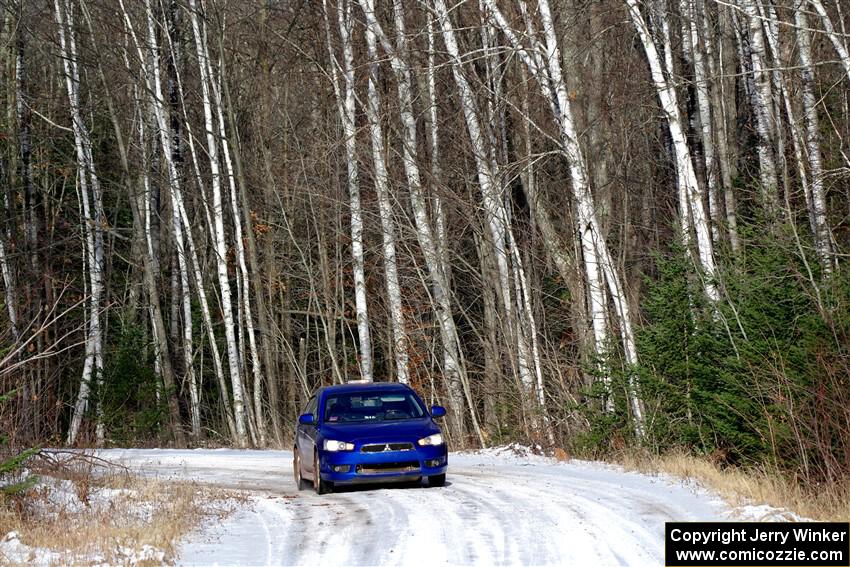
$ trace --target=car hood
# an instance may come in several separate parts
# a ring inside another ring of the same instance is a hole
[[[321,425],[320,432],[323,437],[341,441],[350,442],[386,441],[419,439],[440,432],[440,430],[429,417],[425,417],[420,419],[416,419],[370,423],[348,423],[330,424],[326,422]]]

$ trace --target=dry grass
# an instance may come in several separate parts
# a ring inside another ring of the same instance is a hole
[[[624,454],[617,462],[628,469],[649,473],[665,473],[677,477],[696,481],[706,487],[714,490],[730,504],[734,506],[749,504],[765,504],[790,511],[800,516],[816,520],[850,522],[850,482],[821,486],[806,486],[785,475],[765,470],[723,467],[706,458],[700,458],[685,454],[674,453],[662,456],[639,454]]]
[[[62,478],[47,478],[24,498],[0,505],[0,540],[10,532],[17,532],[21,543],[30,547],[55,552],[46,556],[28,558],[26,562],[37,560],[41,563],[66,565],[109,564],[156,565],[174,563],[177,543],[206,517],[214,513],[226,514],[227,506],[212,506],[222,499],[210,490],[188,482],[166,482],[135,477],[126,473],[110,474],[92,474],[83,470],[77,475],[63,471]],[[0,563],[4,563],[3,552],[0,545]],[[6,557],[5,561],[22,559]]]

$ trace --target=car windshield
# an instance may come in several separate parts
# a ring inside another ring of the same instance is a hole
[[[406,392],[377,392],[373,393],[356,392],[350,393],[331,394],[326,397],[324,409],[324,418],[326,422],[334,423],[349,422],[377,422],[416,419],[424,416],[425,412],[414,396]]]

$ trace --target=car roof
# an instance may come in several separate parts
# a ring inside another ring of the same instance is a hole
[[[410,387],[404,384],[391,382],[356,382],[358,383],[339,384],[325,387],[319,390],[318,394],[337,393],[360,391],[381,391],[388,392],[411,391]]]

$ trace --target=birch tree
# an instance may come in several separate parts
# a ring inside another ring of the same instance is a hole
[[[172,203],[172,223],[178,258],[180,299],[184,321],[184,362],[190,397],[190,411],[193,436],[197,438],[200,434],[200,401],[198,387],[193,368],[192,353],[191,299],[188,279],[188,265],[182,218],[180,212],[183,202],[180,177],[174,157],[172,131],[164,100],[160,67],[160,59],[154,14],[149,0],[145,1],[145,9],[147,41],[145,50],[136,35],[130,16],[121,0],[120,4],[127,29],[135,45],[148,96],[150,108],[154,118],[159,144],[166,167],[170,195]],[[155,335],[160,343],[161,362],[173,420],[179,425],[179,411],[174,390],[175,384],[162,315],[159,311],[159,301],[155,283],[150,276],[149,291],[156,299],[151,298]],[[150,236],[150,219],[153,213],[146,208],[145,217],[148,251],[152,260],[155,256]],[[150,182],[144,173],[145,195],[149,193]],[[145,142],[145,134],[141,132],[141,144]],[[140,118],[140,128],[145,120]]]
[[[481,118],[483,114],[463,70],[455,32],[445,4],[442,0],[435,0],[434,6],[460,99],[468,135],[471,143],[476,166],[479,189],[482,196],[483,210],[498,274],[498,294],[509,337],[516,354],[519,378],[526,396],[533,393],[536,384],[543,384],[536,376],[540,377],[539,361],[535,359],[533,350],[529,345],[528,329],[522,329],[523,319],[529,317],[522,298],[521,283],[516,279],[521,269],[521,258],[511,249],[513,237],[511,233],[510,220],[503,199],[503,189],[496,175],[495,166],[495,150],[492,138],[482,126]],[[509,254],[513,256],[514,267],[511,267]],[[537,397],[538,401],[545,401],[545,397]],[[540,410],[545,414],[545,406]]]
[[[208,55],[205,37],[201,31],[196,0],[189,0],[189,13],[193,31],[199,65],[203,111],[211,175],[213,231],[215,255],[223,316],[233,400],[233,410],[236,429],[236,442],[243,447],[247,442],[247,418],[245,404],[245,393],[240,364],[239,349],[236,340],[236,323],[233,316],[232,296],[226,257],[227,248],[224,221],[218,141],[215,135],[216,131],[211,100]]]
[[[850,55],[846,46],[842,41],[841,34],[836,30],[828,13],[821,0],[809,0],[809,3],[818,15],[821,23],[835,50],[841,64],[845,71],[848,81],[850,81]],[[806,11],[806,6],[801,6],[795,10],[795,17],[797,12],[801,10]]]
[[[341,0],[337,8],[337,21],[342,51],[342,64],[340,65],[334,52],[326,1],[322,0],[330,62],[332,82],[343,132],[346,156],[347,186],[349,194],[351,242],[355,303],[359,343],[359,358],[361,378],[368,381],[373,381],[372,352],[368,313],[363,240],[363,218],[360,195],[359,172],[357,161],[355,86],[354,56],[352,43],[353,23],[352,0]],[[339,79],[342,74],[342,87]]]
[[[402,158],[413,214],[417,240],[422,251],[430,279],[443,352],[443,371],[447,380],[449,404],[452,410],[455,432],[463,436],[463,399],[467,401],[476,434],[483,445],[483,440],[469,391],[467,379],[460,357],[458,333],[452,312],[448,276],[448,264],[440,238],[444,239],[444,223],[440,224],[441,210],[438,200],[435,204],[437,215],[437,234],[429,214],[419,167],[417,127],[413,105],[413,90],[404,18],[404,12],[401,0],[393,0],[393,20],[396,39],[394,44],[387,36],[377,19],[373,0],[359,0],[366,19],[369,32],[375,39],[379,38],[383,49],[387,54],[396,79],[400,118],[402,123]],[[431,120],[432,159],[437,159],[436,139],[436,117],[432,113]],[[432,60],[428,79],[432,98],[435,89]],[[431,113],[436,112],[435,101]]]
[[[711,110],[712,104],[710,91],[713,87],[708,74],[708,67],[700,38],[700,20],[705,17],[698,9],[697,0],[684,0],[683,4],[687,11],[682,15],[688,24],[685,30],[685,43],[690,43],[693,59],[695,88],[697,97],[697,102],[706,178],[706,191],[708,195],[709,211],[711,222],[711,231],[714,247],[719,243],[719,211],[718,196],[719,188],[713,129],[714,121]],[[710,40],[705,38],[706,43]]]
[[[553,117],[559,129],[561,150],[569,165],[572,196],[575,202],[576,222],[581,245],[591,310],[596,350],[598,355],[606,356],[608,336],[606,305],[606,286],[614,303],[626,362],[630,365],[638,363],[628,302],[619,275],[614,267],[607,245],[602,237],[584,157],[575,128],[570,102],[561,68],[561,56],[548,1],[542,0],[538,2],[542,38],[538,44],[527,9],[521,2],[520,10],[526,21],[527,34],[532,38],[532,48],[525,47],[493,0],[485,0],[488,10],[540,87],[542,96],[549,102]],[[642,435],[642,408],[636,391],[632,388],[629,397],[637,435]]]
[[[13,338],[17,342],[20,337],[18,324],[17,309],[15,303],[16,296],[15,293],[16,288],[13,276],[6,245],[5,243],[9,235],[8,226],[3,229],[4,234],[0,234],[0,272],[3,278],[5,306]],[[4,207],[4,213],[8,216],[8,202]]]
[[[771,75],[767,68],[765,42],[762,21],[755,0],[740,0],[740,4],[747,18],[749,28],[740,33],[749,33],[749,53],[755,89],[750,95],[759,138],[758,150],[762,199],[767,213],[773,218],[779,211],[779,202],[777,193],[779,185],[773,142],[776,125],[772,107]]]
[[[692,226],[696,235],[696,246],[698,253],[698,266],[705,275],[703,286],[705,294],[711,302],[718,302],[719,294],[716,284],[717,274],[709,226],[709,217],[706,213],[701,191],[696,176],[691,153],[684,130],[682,126],[677,93],[662,65],[657,45],[636,0],[626,0],[630,16],[641,40],[649,64],[651,76],[660,101],[674,149],[678,184],[679,210],[682,227],[681,237],[685,248],[689,248],[691,241],[690,231]],[[668,43],[665,47],[665,53],[671,53],[671,47]]]
[[[817,253],[824,273],[829,275],[835,268],[835,260],[833,248],[833,238],[827,216],[821,148],[821,138],[814,81],[814,69],[811,50],[811,40],[807,15],[803,6],[795,10],[795,27],[800,65],[800,71],[806,146],[810,176],[811,209],[814,222],[814,234]]]
[[[369,126],[374,168],[374,182],[377,195],[382,232],[385,278],[393,342],[397,380],[402,383],[408,383],[408,347],[396,259],[395,227],[386,162],[384,155],[386,144],[381,123],[381,99],[379,89],[379,68],[376,37],[371,27],[366,27],[367,52],[369,59],[369,69],[366,113]]]
[[[85,359],[79,388],[66,440],[68,444],[75,444],[85,414],[88,408],[93,385],[100,386],[103,369],[103,332],[102,328],[103,268],[104,245],[103,234],[104,217],[100,182],[96,172],[92,152],[92,146],[88,128],[83,120],[80,104],[80,81],[75,34],[73,4],[68,0],[54,0],[55,19],[59,29],[59,42],[74,137],[77,163],[77,179],[80,198],[85,244],[85,256],[88,282],[87,323],[85,346]],[[99,444],[103,442],[105,435],[99,406],[96,410],[96,437]]]
[[[237,279],[239,290],[238,297],[241,316],[240,330],[244,324],[247,341],[241,340],[239,345],[247,344],[250,355],[253,380],[253,418],[251,422],[256,429],[256,435],[261,445],[266,443],[266,430],[262,395],[263,389],[263,378],[255,331],[251,298],[250,277],[246,262],[245,239],[242,227],[240,200],[237,196],[236,178],[224,114],[221,83],[218,79],[207,50],[204,61],[208,71],[217,119],[219,141],[221,145],[223,162],[227,176],[233,225],[233,239],[238,264]],[[206,50],[207,40],[205,31],[206,25],[200,25],[204,39],[203,44]]]

